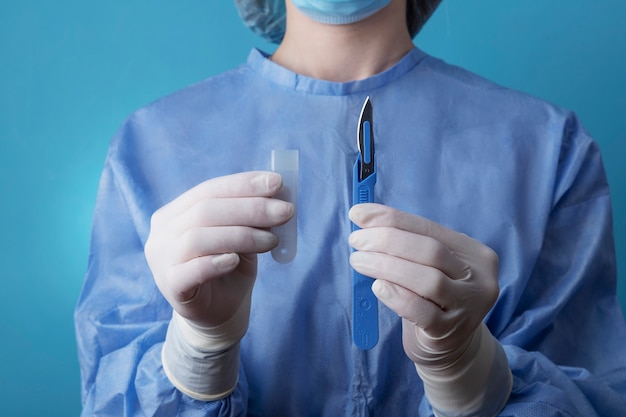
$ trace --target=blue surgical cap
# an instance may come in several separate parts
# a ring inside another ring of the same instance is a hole
[[[235,0],[235,4],[242,19],[245,25],[255,33],[261,36],[267,40],[274,43],[280,43],[285,33],[286,17],[285,0]]]

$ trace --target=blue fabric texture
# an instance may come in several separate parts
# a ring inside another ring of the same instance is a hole
[[[89,266],[75,315],[82,380],[83,416],[429,416],[433,414],[414,366],[403,352],[400,321],[394,313],[380,305],[380,342],[372,351],[359,351],[351,343],[351,279],[348,212],[351,198],[352,168],[357,156],[356,137],[358,115],[366,95],[373,100],[378,174],[375,201],[431,219],[493,247],[500,257],[500,297],[485,322],[504,347],[514,378],[513,392],[501,416],[619,416],[626,410],[626,326],[615,295],[616,275],[609,190],[597,146],[572,113],[526,95],[506,89],[415,49],[389,70],[365,80],[337,84],[303,77],[277,65],[256,49],[240,67],[187,88],[140,109],[129,118],[112,140],[102,176],[94,217]],[[216,402],[198,402],[178,392],[167,379],[161,365],[161,349],[172,311],[156,287],[142,252],[153,212],[196,184],[210,178],[243,171],[269,169],[271,149],[298,149],[300,157],[298,209],[298,254],[290,264],[278,264],[267,254],[260,255],[249,330],[242,342],[239,384],[231,396]]]

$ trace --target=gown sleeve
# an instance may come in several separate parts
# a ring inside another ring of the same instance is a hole
[[[487,325],[503,346],[513,375],[513,385],[509,401],[497,416],[527,416],[608,417],[622,415],[626,409],[626,324],[616,296],[616,268],[610,194],[598,146],[579,124],[575,116],[571,116],[565,124],[561,150],[557,164],[551,210],[544,227],[541,248],[528,277],[501,278],[501,296],[487,320]],[[435,416],[425,396],[420,405],[420,416]],[[532,203],[523,202],[525,207],[532,207]]]
[[[101,179],[93,222],[92,238],[87,272],[84,286],[75,311],[75,320],[81,376],[82,416],[237,416],[246,414],[247,384],[242,368],[237,388],[228,398],[213,402],[197,401],[177,391],[164,374],[161,361],[161,351],[172,310],[156,287],[144,256],[143,250],[149,218],[148,211],[135,202],[142,200],[140,187],[132,188],[133,179],[119,173],[119,157],[110,150]]]
[[[553,206],[546,225],[541,249],[529,279],[518,288],[519,300],[512,311],[510,320],[497,335],[505,349],[514,378],[513,390],[507,405],[500,416],[620,416],[626,409],[626,324],[616,297],[616,263],[613,236],[611,205],[608,186],[598,147],[579,124],[575,116],[571,116],[565,124],[554,189]],[[503,308],[493,312],[490,324],[497,323],[497,314],[508,315]]]

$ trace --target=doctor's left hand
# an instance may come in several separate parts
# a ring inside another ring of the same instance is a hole
[[[353,207],[349,214],[352,221],[361,228],[350,235],[349,243],[356,251],[351,254],[350,261],[353,268],[362,274],[375,279],[372,289],[379,300],[399,315],[402,319],[404,349],[422,377],[435,376],[437,381],[450,376],[454,379],[466,372],[468,366],[473,366],[474,356],[480,356],[479,347],[500,345],[481,322],[494,304],[499,294],[498,273],[498,257],[492,249],[468,236],[449,229],[424,218],[406,213],[378,204],[360,204]],[[491,368],[491,356],[485,355],[486,361],[474,366],[486,372]],[[493,344],[479,342],[481,337],[493,339]]]

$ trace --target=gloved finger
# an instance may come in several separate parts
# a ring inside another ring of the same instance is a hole
[[[192,300],[198,290],[198,288],[210,280],[219,278],[226,275],[234,270],[240,264],[240,257],[235,253],[224,253],[226,254],[211,255],[190,259],[189,261],[177,264],[169,268],[167,279],[167,287],[166,292],[178,303],[186,303]]]
[[[178,197],[155,212],[153,220],[158,222],[161,219],[170,219],[182,213],[200,201],[213,198],[267,197],[275,195],[280,189],[282,185],[282,177],[277,173],[261,171],[254,171],[234,174],[210,179],[199,184],[182,194]]]
[[[440,310],[445,310],[456,304],[456,292],[454,286],[454,281],[437,269],[408,261],[385,254],[358,251],[351,254],[350,263],[355,270],[364,275],[400,286],[425,299],[429,300],[438,306]]]
[[[246,226],[262,228],[274,227],[286,223],[294,214],[294,207],[292,203],[270,198],[258,197],[250,198],[232,198],[201,200],[173,219],[168,226],[169,233],[174,236],[178,236],[193,228],[213,226]]]
[[[438,269],[452,279],[461,279],[467,276],[470,266],[451,252],[449,248],[437,240],[431,237],[389,227],[373,227],[354,231],[349,238],[349,243],[355,249],[360,251],[384,253],[413,262]]]
[[[174,264],[183,263],[199,257],[216,254],[231,253],[261,253],[266,252],[274,248],[278,243],[278,237],[274,234],[268,231],[250,227],[238,226],[228,226],[224,227],[208,227],[194,228],[190,229],[178,238],[172,246],[174,251],[172,261]]]
[[[390,227],[421,235],[428,236],[440,242],[450,249],[453,253],[459,253],[471,250],[479,243],[465,234],[459,233],[420,216],[415,215],[400,211],[384,205],[372,203],[366,203],[353,206],[349,213],[350,219],[357,225],[362,228],[381,227]]]
[[[384,280],[378,279],[372,284],[372,290],[378,299],[402,318],[407,320],[430,334],[437,335],[442,335],[448,333],[453,325],[451,321],[436,304],[399,285]]]

